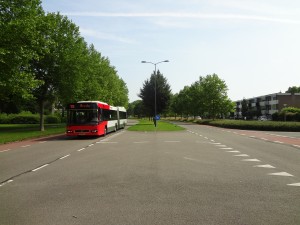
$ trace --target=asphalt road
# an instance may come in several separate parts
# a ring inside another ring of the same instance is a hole
[[[178,132],[130,132],[125,129],[101,138],[75,138],[58,137],[47,140],[39,140],[7,146],[0,148],[0,225],[34,225],[49,224],[70,225],[74,224],[103,225],[187,225],[191,224],[216,225],[270,225],[300,225],[300,149],[297,144],[299,133],[282,134],[263,132],[248,132],[188,124],[181,124],[187,130]]]

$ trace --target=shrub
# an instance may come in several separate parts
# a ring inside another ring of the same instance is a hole
[[[61,121],[59,117],[57,116],[55,116],[49,115],[45,117],[45,123],[49,124],[60,123]]]
[[[10,123],[15,124],[37,124],[39,123],[39,119],[38,115],[25,116],[19,115],[17,115],[15,116],[10,119]]]

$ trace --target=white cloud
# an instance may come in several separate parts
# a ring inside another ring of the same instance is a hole
[[[136,41],[131,39],[125,38],[112,34],[107,33],[99,32],[95,30],[90,29],[80,28],[80,31],[83,36],[87,36],[98,39],[101,39],[114,41],[129,44],[134,44],[138,43]]]

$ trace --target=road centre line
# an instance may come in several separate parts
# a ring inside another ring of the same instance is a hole
[[[260,160],[256,159],[243,159],[242,161],[256,162],[260,162]]]
[[[76,150],[79,152],[85,150],[85,148],[80,148],[82,149]]]
[[[235,155],[233,156],[240,157],[249,157],[249,155],[245,154],[238,154],[240,155]]]
[[[256,165],[252,167],[266,168],[277,168],[269,164],[265,164],[267,165]]]
[[[49,165],[50,164],[45,164],[37,168],[32,170],[32,172],[35,172]]]
[[[267,175],[281,176],[288,176],[292,177],[295,176],[286,172],[278,172],[276,173],[270,173]]]
[[[67,155],[66,155],[58,159],[63,159],[69,157],[71,155],[69,154]]]
[[[13,182],[13,180],[11,179],[7,181],[1,184],[0,183],[0,187],[1,187],[9,183]]]

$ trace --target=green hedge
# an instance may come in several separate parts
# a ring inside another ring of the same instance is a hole
[[[21,114],[8,114],[10,115],[4,114],[0,114],[0,124],[39,124],[39,115],[35,114],[32,114],[25,113]],[[50,124],[61,123],[62,121],[60,117],[56,115],[46,115],[44,120],[46,124]]]
[[[236,129],[254,130],[275,131],[295,131],[299,132],[300,130],[300,123],[298,122],[290,122],[270,121],[254,121],[234,120],[204,120],[196,122],[200,124],[205,124],[214,126],[227,128]]]

